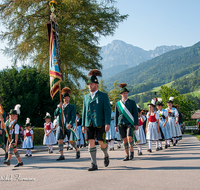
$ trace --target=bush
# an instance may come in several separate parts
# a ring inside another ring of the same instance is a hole
[[[34,145],[43,145],[44,132],[44,128],[39,128],[35,127],[34,129],[33,127],[34,137]]]
[[[197,125],[197,121],[195,120],[190,120],[192,121],[187,121],[183,122],[185,123],[185,126],[192,126]]]

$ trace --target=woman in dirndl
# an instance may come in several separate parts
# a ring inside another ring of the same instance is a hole
[[[179,120],[179,115],[177,110],[174,106],[173,108],[173,103],[174,97],[170,97],[168,101],[167,102],[168,109],[167,107],[166,109],[168,113],[168,120],[170,128],[170,132],[173,140],[173,146],[176,146],[176,137],[177,139],[180,135],[181,137],[179,124],[178,122]]]
[[[164,108],[163,110],[163,105],[162,98],[158,98],[158,102],[156,103],[158,111],[156,112],[158,113],[160,118],[159,119],[160,128],[165,141],[165,148],[166,150],[169,146],[170,148],[170,141],[172,137],[171,138],[170,127],[168,121],[168,113]],[[162,141],[160,141],[161,146],[162,148]]]
[[[147,151],[151,153],[152,151],[152,142],[155,141],[156,141],[156,151],[160,150],[159,149],[159,144],[158,142],[160,138],[161,140],[161,136],[159,122],[159,116],[157,112],[155,110],[156,103],[154,99],[152,99],[151,103],[148,104],[149,112],[147,114],[146,132],[147,133],[146,138],[149,142],[149,149]]]

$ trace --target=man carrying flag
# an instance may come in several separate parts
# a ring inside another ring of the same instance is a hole
[[[119,131],[120,135],[123,140],[123,142],[125,150],[126,155],[123,161],[132,160],[134,157],[134,152],[133,150],[134,142],[133,140],[134,130],[138,130],[138,110],[135,101],[133,100],[128,99],[128,94],[129,92],[127,88],[126,89],[127,84],[126,83],[122,83],[118,86],[122,88],[121,89],[120,95],[122,96],[122,99],[116,103],[115,108],[115,129],[117,133],[119,129]],[[135,141],[138,142],[140,142],[139,141],[138,137],[135,137]],[[130,159],[129,156],[129,145],[130,147]]]

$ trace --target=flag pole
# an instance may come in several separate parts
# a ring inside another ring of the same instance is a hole
[[[63,116],[63,106],[61,106],[61,111],[62,123],[63,131],[63,135],[65,135],[64,123]],[[60,102],[62,102],[61,91],[61,85],[59,83],[59,92]]]

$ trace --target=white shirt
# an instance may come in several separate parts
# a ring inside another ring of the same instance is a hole
[[[123,103],[125,104],[125,103],[128,99],[128,98],[124,101],[122,100]]]
[[[15,132],[13,129],[11,133],[11,130],[10,130],[13,124],[13,123],[12,121],[9,125],[9,134],[10,136],[12,132],[12,135],[14,133],[15,134],[19,134],[19,125],[17,123],[15,126]],[[5,121],[5,125],[6,127],[6,123]]]
[[[68,104],[64,105],[66,104],[63,104],[63,108],[65,108],[69,103]]]
[[[91,92],[91,98],[93,99],[98,91],[97,89],[95,92]]]

